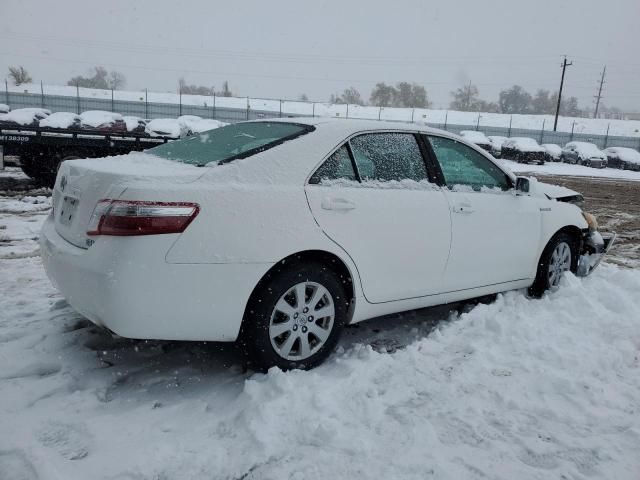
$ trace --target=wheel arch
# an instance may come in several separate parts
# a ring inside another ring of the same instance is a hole
[[[350,323],[355,308],[356,290],[356,273],[352,271],[344,260],[334,253],[324,250],[304,250],[289,255],[275,263],[261,278],[255,286],[246,302],[243,317],[243,324],[246,317],[247,311],[259,290],[277,271],[288,265],[312,262],[316,262],[325,265],[335,273],[341,280],[345,288],[345,294],[348,296],[349,306],[348,318],[346,324]]]

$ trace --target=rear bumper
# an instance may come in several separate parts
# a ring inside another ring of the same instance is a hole
[[[616,233],[603,234],[597,232],[590,232],[584,236],[583,243],[583,250],[578,260],[578,267],[576,273],[577,276],[587,276],[592,273],[599,264],[610,249],[614,242],[616,237]]]
[[[40,238],[42,259],[48,277],[74,309],[98,325],[106,327],[122,337],[145,339],[215,341],[234,341],[238,335],[246,303],[254,287],[271,264],[170,264],[165,261],[165,254],[176,239],[171,234],[142,237],[99,237],[88,250],[77,248],[65,240],[56,232],[53,220],[49,217],[45,222]]]

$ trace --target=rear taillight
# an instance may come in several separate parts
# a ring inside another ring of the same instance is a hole
[[[88,228],[87,235],[101,235],[126,236],[182,233],[196,216],[199,212],[199,204],[182,202],[160,202],[116,200],[105,199],[98,202],[91,217]]]

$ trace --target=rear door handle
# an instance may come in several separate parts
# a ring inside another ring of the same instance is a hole
[[[454,205],[453,210],[454,213],[465,214],[470,214],[474,212],[475,211],[470,203],[458,203]]]
[[[356,204],[351,201],[343,198],[324,198],[321,203],[322,209],[329,210],[334,210],[343,211],[352,210],[356,208]]]

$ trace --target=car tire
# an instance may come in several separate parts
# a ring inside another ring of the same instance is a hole
[[[539,261],[535,281],[529,289],[529,294],[534,297],[539,298],[547,291],[557,289],[562,276],[566,271],[577,272],[579,242],[574,235],[564,232],[559,232],[551,238],[544,250]]]
[[[585,160],[582,164],[587,167],[591,167],[591,161],[589,160]]]
[[[247,305],[238,342],[248,364],[253,369],[264,371],[274,366],[283,370],[300,369],[311,369],[323,362],[335,348],[348,317],[349,301],[340,278],[333,270],[321,263],[313,262],[288,265],[283,263],[270,272],[259,284]],[[303,290],[305,298],[299,302],[298,296]],[[328,314],[323,317],[316,313],[322,311]]]

